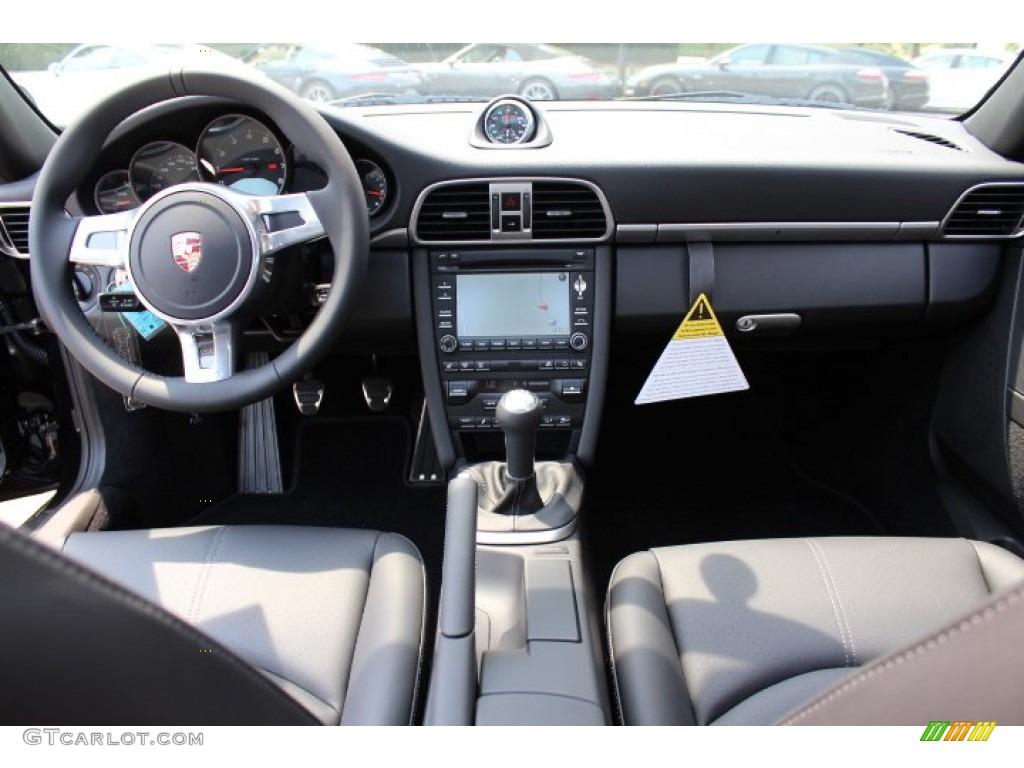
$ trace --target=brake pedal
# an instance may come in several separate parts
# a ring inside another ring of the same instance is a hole
[[[294,400],[299,413],[304,416],[316,416],[321,406],[326,386],[319,380],[308,378],[294,384],[292,388]]]
[[[390,377],[365,377],[362,381],[362,391],[367,407],[374,412],[383,412],[388,408],[393,392],[393,385]]]

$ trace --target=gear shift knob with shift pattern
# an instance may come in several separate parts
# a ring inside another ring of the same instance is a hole
[[[536,434],[542,419],[542,408],[539,398],[531,392],[521,389],[515,389],[504,394],[498,402],[495,420],[504,433],[506,449],[506,470],[510,479],[523,480],[534,475],[534,467],[536,440]]]

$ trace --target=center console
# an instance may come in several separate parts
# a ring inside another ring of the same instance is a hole
[[[541,430],[579,428],[583,422],[585,394],[590,370],[594,274],[594,250],[587,248],[525,251],[446,250],[430,252],[433,324],[448,427],[457,431],[496,430],[495,411],[500,395],[515,388],[536,393],[544,407]]]
[[[606,248],[600,247],[447,248],[420,251],[417,257],[421,293],[417,297],[417,320],[429,413],[443,465],[450,466],[457,457],[471,461],[498,456],[502,447],[495,415],[501,395],[516,388],[536,394],[543,408],[538,445],[541,454],[553,459],[592,451],[602,394],[608,327],[610,281],[600,273],[611,260]]]
[[[585,470],[593,462],[605,389],[611,320],[612,250],[606,243],[612,229],[606,205],[601,226],[587,237],[578,201],[581,183],[521,182],[514,184],[464,182],[455,191],[444,186],[441,201],[426,217],[432,227],[442,227],[444,242],[424,242],[421,237],[433,232],[420,216],[414,235],[420,246],[412,254],[416,322],[427,418],[421,421],[421,434],[432,431],[438,462],[450,476],[438,628],[425,719],[428,724],[608,724],[611,718],[605,682],[596,596],[585,571],[579,528]],[[572,234],[565,243],[551,240],[552,227]],[[462,232],[477,239],[455,242]],[[598,190],[590,190],[594,202],[603,199]]]

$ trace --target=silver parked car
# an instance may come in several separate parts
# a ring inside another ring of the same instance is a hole
[[[512,44],[472,43],[438,63],[418,65],[425,78],[424,88],[430,93],[488,97],[508,93],[516,93],[533,100],[613,98],[621,94],[621,85],[616,78],[607,75],[587,59],[552,45],[516,43]]]

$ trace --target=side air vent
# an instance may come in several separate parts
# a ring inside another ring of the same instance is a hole
[[[608,226],[605,210],[596,192],[588,186],[572,182],[552,181],[536,181],[533,185],[533,235],[535,239],[563,239],[600,238],[606,234]]]
[[[16,205],[12,206],[0,206],[0,251],[11,256],[23,258],[28,257],[28,236],[29,214],[30,209],[28,205]]]
[[[975,187],[964,194],[947,216],[942,227],[943,234],[949,237],[998,238],[1016,237],[1024,232],[1024,183],[1018,184],[988,184]]]
[[[416,223],[416,233],[420,240],[432,242],[485,240],[490,239],[490,198],[488,183],[468,183],[443,186],[431,191],[423,201]]]
[[[962,147],[945,138],[935,135],[922,132],[900,129],[892,129],[897,133],[913,138],[928,142],[947,148],[959,151],[964,151]]]

